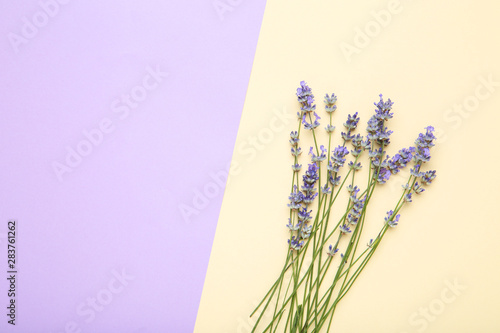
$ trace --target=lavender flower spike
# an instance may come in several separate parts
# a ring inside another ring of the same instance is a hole
[[[298,100],[299,101],[301,105],[301,109],[302,113],[297,113],[300,119],[301,117],[302,119],[302,114],[308,113],[312,111],[315,111],[316,107],[314,103],[314,96],[312,93],[311,89],[307,84],[305,81],[301,81],[300,86],[297,90],[297,94]]]
[[[383,101],[382,94],[380,94],[380,101],[374,105],[378,108],[375,111],[375,115],[372,116],[368,122],[367,133],[368,131],[367,138],[378,143],[378,144],[386,146],[390,143],[389,137],[393,132],[387,129],[384,125],[385,121],[393,117],[393,113],[390,112],[392,108],[393,102],[389,99],[385,102]]]
[[[302,119],[302,124],[303,124],[305,129],[313,130],[319,126],[321,124],[317,121],[320,119],[322,119],[315,113],[317,112],[314,112],[315,120],[310,123],[307,120],[308,117],[309,119],[310,114],[304,113]],[[312,118],[311,119],[312,121]]]
[[[291,241],[289,238],[288,243],[290,245],[290,249],[293,250],[298,251],[301,249],[304,244],[304,242],[302,241],[300,241],[294,236],[293,235]]]
[[[329,250],[327,251],[327,255],[331,257],[333,257],[339,250],[339,249],[335,247],[335,248],[331,245],[329,245]]]
[[[290,218],[288,219],[289,223],[286,226],[289,230],[293,232],[294,231],[296,231],[300,229],[300,223],[299,223],[294,226],[292,223]]]
[[[349,153],[348,149],[342,146],[339,146],[334,149],[333,154],[331,158],[331,160],[327,168],[328,168],[329,171],[338,172],[340,168],[344,165],[346,159],[344,157],[349,154]]]
[[[424,173],[423,174],[421,180],[422,184],[427,185],[431,184],[433,180],[434,180],[436,176],[436,171],[434,170],[430,170],[432,171],[428,171]]]
[[[400,215],[401,214],[397,214],[394,218],[393,215],[395,213],[391,210],[387,212],[387,216],[384,219],[389,226],[391,227],[395,227],[399,224],[397,222],[399,221]]]
[[[436,130],[431,126],[425,127],[426,131],[425,135],[421,132],[415,142],[417,152],[414,157],[415,164],[419,164],[424,163],[429,161],[431,157],[429,149],[435,145],[433,140],[437,140],[433,133]]]
[[[290,133],[290,137],[291,139],[289,141],[292,146],[297,146],[299,141],[299,136],[297,131],[293,131]]]
[[[380,99],[379,102],[373,104],[377,107],[376,111],[375,109],[376,115],[379,120],[384,121],[389,119],[393,117],[393,113],[390,113],[393,104],[394,104],[389,98],[388,100],[384,102],[382,93],[379,95]]]
[[[393,174],[396,174],[408,164],[411,160],[414,152],[415,152],[415,147],[411,147],[407,149],[405,148],[401,149],[393,158],[388,161],[388,167],[389,171]]]
[[[326,159],[326,155],[327,149],[322,145],[320,146],[321,153],[317,156],[313,153],[313,147],[310,147],[310,151],[309,154],[312,155],[312,162],[321,162],[325,160]]]
[[[351,229],[346,225],[343,225],[339,226],[339,229],[342,234],[346,234],[351,232]]]
[[[337,98],[334,93],[332,93],[331,98],[327,93],[325,96],[325,101],[324,99],[325,105],[325,111],[328,113],[333,113],[337,108],[336,104]]]
[[[308,211],[307,210],[307,209],[303,207],[303,208],[299,210],[298,214],[298,218],[300,223],[308,223],[312,218],[312,214],[311,216],[312,210]]]
[[[304,197],[303,193],[297,190],[297,186],[295,185],[294,184],[293,191],[289,197],[290,203],[286,205],[291,209],[294,210],[300,209],[301,208],[301,204],[304,198]]]
[[[318,167],[315,162],[311,164],[309,164],[308,169],[303,176],[303,181],[302,190],[305,194],[303,200],[306,205],[310,203],[315,199],[317,195],[315,185],[319,178],[318,171]]]
[[[343,132],[341,134],[342,138],[346,141],[351,141],[354,137],[355,136],[351,133],[356,129],[360,119],[357,112],[352,115],[348,115],[348,119],[344,125],[347,129],[347,133]]]

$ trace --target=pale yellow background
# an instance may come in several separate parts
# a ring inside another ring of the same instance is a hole
[[[403,210],[400,225],[387,236],[375,256],[339,307],[334,320],[333,332],[455,332],[500,332],[500,227],[498,213],[500,180],[498,168],[500,87],[493,87],[494,91],[472,112],[451,115],[447,110],[475,95],[481,77],[500,83],[499,8],[496,1],[447,1],[401,0],[389,23],[348,61],[341,51],[341,43],[353,44],[356,31],[376,22],[370,12],[389,9],[391,1],[310,1],[268,0],[233,158],[237,166],[227,185],[195,329],[196,333],[229,333],[248,332],[248,315],[270,286],[280,271],[286,249],[287,200],[291,177],[288,133],[296,128],[295,120],[276,118],[276,113],[285,112],[291,116],[298,111],[295,90],[301,80],[306,80],[315,92],[323,122],[322,95],[333,92],[339,96],[338,109],[335,114],[336,144],[348,113],[360,112],[362,135],[380,92],[394,101],[395,117],[389,123],[394,132],[389,153],[411,144],[426,125],[439,127],[440,142],[432,152],[433,158],[427,168],[438,169],[438,177],[426,192]],[[467,286],[424,330],[410,324],[409,317],[421,307],[428,307],[446,288],[445,280]],[[397,177],[378,192],[380,196],[370,209],[371,219],[364,235],[368,239],[380,228],[384,212],[392,207],[403,178]],[[270,133],[274,137],[252,156],[247,150],[253,137]],[[301,161],[306,166],[308,155],[302,154]]]

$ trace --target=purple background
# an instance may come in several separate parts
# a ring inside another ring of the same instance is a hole
[[[7,288],[6,278],[0,285],[1,332],[192,332],[194,325],[223,193],[223,185],[209,190],[213,197],[193,206],[196,190],[205,193],[207,183],[215,184],[209,174],[224,171],[231,157],[266,1],[221,1],[227,10],[220,16],[211,1],[67,1],[29,1],[19,2],[3,1],[0,5],[0,88],[1,94],[0,157],[0,276],[6,273],[6,246],[7,220],[18,219],[17,327],[6,324]],[[53,163],[65,164],[69,150],[89,153],[58,179]],[[95,131],[104,120],[112,130],[101,135]],[[180,212],[181,205],[191,206],[193,214],[186,218]],[[155,80],[147,75],[152,70],[169,73]],[[124,98],[135,92],[126,117]],[[84,131],[94,133],[95,143],[89,146]],[[122,271],[130,278],[122,283],[114,277]],[[44,14],[41,3],[59,4],[45,7],[52,16]],[[31,22],[40,25],[36,30],[28,28]],[[98,301],[93,309],[92,298]]]

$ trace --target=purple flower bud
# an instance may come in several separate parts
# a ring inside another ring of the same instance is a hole
[[[296,131],[292,131],[290,135],[291,139],[289,141],[292,146],[297,146],[299,141],[298,134],[298,132]]]
[[[378,96],[380,97],[380,101],[378,103],[374,103],[374,105],[378,108],[375,110],[377,118],[383,121],[387,120],[393,117],[393,113],[390,113],[392,106],[394,103],[389,99],[385,102],[384,102],[382,93]]]
[[[319,178],[318,171],[318,166],[314,163],[308,165],[308,169],[303,176],[303,181],[302,190],[304,191],[305,195],[305,202],[308,203],[312,202],[316,196],[315,193],[316,189],[314,188],[315,184]]]
[[[329,133],[333,133],[334,129],[335,131],[335,126],[328,124],[327,125],[325,128],[326,132]]]
[[[291,150],[292,155],[297,156],[301,154],[302,153],[302,149],[299,147],[292,147]]]
[[[413,189],[414,193],[419,194],[426,190],[417,183],[419,182],[416,182],[413,187]]]
[[[288,219],[289,223],[286,226],[289,230],[293,232],[294,231],[296,231],[300,229],[300,223],[299,223],[294,226],[292,223],[290,218]]]
[[[305,207],[303,207],[299,210],[298,214],[298,218],[300,222],[306,223],[312,219],[312,214],[311,216],[312,210],[308,211],[307,210]]]
[[[427,185],[431,184],[434,179],[435,179],[436,175],[436,171],[435,170],[424,172],[421,178],[421,182],[425,185]]]
[[[389,226],[391,227],[395,227],[399,224],[397,222],[399,221],[400,215],[401,214],[397,214],[394,218],[393,215],[395,213],[391,210],[387,212],[387,216],[384,219]]]
[[[302,119],[302,124],[303,124],[305,129],[313,130],[319,126],[320,126],[320,124],[317,120],[322,119],[314,112],[315,119],[312,123],[308,123],[307,119],[309,118],[305,112]]]
[[[329,245],[329,250],[327,251],[327,255],[331,257],[333,257],[339,250],[339,249],[335,247],[335,248],[331,245]]]
[[[339,146],[334,149],[331,159],[327,168],[329,171],[338,172],[340,168],[344,165],[346,159],[344,157],[349,154],[349,153],[348,149],[342,146]]]
[[[320,146],[321,154],[317,156],[313,153],[313,147],[310,147],[310,149],[309,154],[312,155],[312,162],[321,162],[325,160],[326,158],[326,154],[327,150],[323,145]]]
[[[339,229],[341,233],[345,235],[346,234],[351,232],[351,230],[348,226],[344,224],[344,225],[339,226]]]
[[[324,99],[325,105],[325,111],[328,113],[333,113],[337,108],[337,106],[335,105],[337,101],[337,95],[336,97],[334,93],[332,93],[331,98],[327,93],[325,96],[325,101]]]
[[[415,142],[417,152],[414,157],[415,163],[418,164],[424,163],[429,161],[431,157],[429,149],[435,145],[433,140],[437,140],[433,133],[436,130],[431,126],[426,126],[426,134],[420,133]]]
[[[295,236],[292,236],[292,237],[291,241],[289,238],[288,243],[289,245],[291,250],[299,251],[302,247],[304,244],[303,240],[301,243]]]
[[[388,180],[390,177],[391,173],[388,169],[384,168],[380,168],[377,179],[377,182],[380,184],[385,184]]]
[[[296,184],[293,188],[293,192],[291,193],[289,197],[290,203],[286,205],[291,209],[294,210],[300,209],[301,208],[301,204],[304,198],[304,197],[303,193],[297,190],[297,188]]]
[[[401,149],[393,158],[389,160],[388,164],[388,168],[391,172],[392,174],[396,174],[408,164],[411,160],[413,155],[412,155],[415,151],[415,147],[411,147],[407,149],[405,148]]]

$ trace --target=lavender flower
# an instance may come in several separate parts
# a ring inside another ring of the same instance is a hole
[[[334,177],[331,173],[330,171],[329,173],[329,183],[333,186],[338,186],[340,184],[341,176],[338,176]]]
[[[435,131],[434,127],[430,126],[428,126],[424,129],[426,129],[426,133],[425,134],[421,133],[419,135],[415,142],[417,148],[430,148],[434,146],[434,140],[436,140],[436,138],[433,133]]]
[[[325,160],[326,158],[326,154],[327,150],[323,145],[320,146],[321,153],[317,156],[313,153],[313,147],[310,147],[310,151],[309,154],[312,155],[312,161],[315,162],[321,162]]]
[[[330,194],[331,192],[330,186],[329,188],[327,183],[326,186],[325,184],[322,188],[321,186],[320,189],[321,193],[326,194]]]
[[[389,157],[387,154],[385,160],[381,160],[381,156],[376,156],[376,157],[372,159],[372,164],[374,168],[388,168],[389,164]]]
[[[359,189],[358,186],[354,186],[354,188],[352,185],[348,185],[347,188],[347,192],[348,190],[351,199],[356,199],[357,194],[359,193]]]
[[[425,185],[427,185],[431,184],[434,179],[435,179],[436,175],[436,171],[435,170],[424,172],[421,178],[421,182]]]
[[[348,164],[349,168],[353,169],[355,171],[360,170],[362,167],[361,163],[357,162],[359,163],[355,163],[352,161],[351,160]]]
[[[379,149],[374,149],[369,151],[368,153],[370,158],[372,161],[377,158],[381,159],[384,155],[385,153],[386,152],[381,149],[383,148],[377,148]]]
[[[366,140],[361,142],[361,147],[363,150],[367,150],[370,149],[371,145],[371,141],[367,138]]]
[[[303,226],[301,230],[300,231],[300,238],[302,239],[306,239],[310,237],[312,229],[312,225],[310,226]]]
[[[392,174],[396,174],[406,166],[411,160],[414,152],[415,152],[415,147],[411,147],[407,149],[405,148],[401,149],[397,154],[395,154],[393,158],[388,161],[388,167],[387,167],[391,173]]]
[[[311,164],[309,164],[308,169],[303,177],[303,181],[302,190],[305,194],[303,201],[306,205],[312,202],[319,193],[315,193],[316,189],[315,184],[319,178],[318,171],[318,167],[315,162]]]
[[[380,184],[384,184],[389,180],[391,173],[388,169],[384,167],[385,168],[380,168],[377,179],[377,182]]]
[[[380,94],[380,100],[378,103],[374,103],[377,108],[375,111],[375,115],[372,116],[368,122],[367,133],[368,131],[367,137],[371,140],[376,142],[381,145],[387,146],[390,142],[389,137],[393,132],[387,129],[384,125],[385,121],[393,117],[393,113],[390,112],[392,108],[393,103],[389,98],[385,103],[383,100],[382,94]]]
[[[286,205],[291,209],[294,210],[300,209],[301,208],[301,204],[304,198],[304,197],[303,193],[297,190],[297,186],[295,184],[292,191],[289,197],[290,203]]]
[[[312,210],[308,211],[307,210],[305,207],[301,207],[303,208],[299,210],[298,214],[298,218],[300,223],[308,223],[312,218],[312,214],[311,216]]]
[[[419,171],[420,169],[420,164],[416,164],[413,168],[410,169],[410,174],[416,177],[417,178],[421,177],[425,174],[424,173]]]
[[[292,147],[291,150],[292,155],[297,156],[301,154],[302,153],[302,149],[299,147],[295,148],[297,147]]]
[[[356,134],[358,135],[352,137],[352,144],[354,148],[355,149],[351,151],[351,154],[355,157],[359,156],[361,154],[365,147],[365,143],[363,140],[363,136],[360,135],[360,134]]]
[[[369,154],[372,158],[371,159],[371,163],[376,172],[373,175],[374,179],[376,179],[379,184],[383,184],[387,182],[390,177],[391,173],[389,169],[389,157],[387,154],[385,159],[381,161],[381,157],[380,153],[386,153],[380,149],[378,150],[370,151]]]
[[[392,131],[387,129],[387,127],[383,127],[378,133],[378,136],[376,140],[379,145],[383,145],[385,146],[389,145],[390,141],[389,136],[394,132]]]
[[[288,219],[289,223],[286,226],[291,232],[296,231],[300,229],[300,223],[299,223],[295,225],[293,225],[290,218]]]
[[[353,136],[352,133],[356,128],[360,119],[357,112],[352,115],[348,115],[348,119],[345,124],[344,122],[344,127],[346,127],[347,131],[348,132],[342,132],[341,134],[342,138],[346,141],[350,141],[354,138],[354,134]]]
[[[414,160],[416,164],[421,164],[429,161],[431,157],[429,148],[425,148],[419,147],[421,148],[418,148],[417,152],[414,157]]]
[[[426,190],[417,183],[419,182],[415,182],[414,186],[413,184],[413,189],[414,193],[419,194]]]
[[[306,113],[310,112],[315,111],[316,107],[316,105],[312,103],[314,103],[314,96],[312,95],[305,97],[305,101],[301,107],[301,110]]]
[[[309,96],[313,96],[312,91],[305,81],[301,81],[300,83],[300,87],[298,89],[297,87],[297,92],[296,94],[300,103],[304,103],[305,102],[307,97]]]
[[[375,111],[378,119],[382,120],[383,121],[387,120],[393,117],[393,113],[390,113],[393,104],[394,104],[389,98],[385,103],[383,100],[383,95],[381,94],[379,96],[380,98],[379,102],[374,104],[377,108]]]
[[[344,125],[348,131],[352,131],[355,130],[358,124],[360,119],[358,116],[358,111],[351,116],[349,113],[348,118],[348,119]]]
[[[326,132],[329,133],[333,133],[334,129],[335,131],[335,126],[328,124],[327,125],[325,128]]]
[[[298,100],[302,106],[300,108],[303,114],[313,111],[315,111],[316,107],[314,103],[314,96],[310,88],[305,81],[301,81],[300,86],[297,90],[297,94]],[[302,114],[298,113],[299,118],[302,118]]]
[[[348,226],[344,224],[344,225],[339,226],[339,229],[341,233],[345,235],[346,234],[351,232],[351,230]]]
[[[342,146],[339,146],[334,149],[333,154],[329,163],[328,167],[327,167],[329,171],[338,172],[339,172],[339,169],[343,166],[345,162],[345,158],[344,157],[349,154],[349,153],[348,149]]]
[[[314,200],[318,195],[318,193],[313,193],[315,194],[309,194],[304,197],[303,202],[303,203],[307,205],[313,202]],[[314,190],[316,190],[315,188]]]
[[[292,236],[291,241],[289,238],[288,243],[289,245],[291,250],[299,251],[302,247],[304,244],[304,242],[303,241],[299,241],[299,239],[294,236]]]
[[[400,215],[401,214],[397,214],[394,218],[393,215],[395,213],[391,210],[387,212],[387,216],[384,219],[389,226],[391,227],[395,227],[399,224],[397,222],[399,221]]]
[[[374,139],[375,141],[378,137],[379,127],[379,120],[376,115],[373,115],[369,120],[367,124],[367,138],[368,138],[373,141]]]
[[[331,257],[333,257],[339,250],[336,246],[335,248],[331,245],[329,245],[329,250],[327,251],[327,255]]]
[[[436,130],[431,126],[425,127],[426,131],[425,135],[421,132],[415,142],[416,148],[417,148],[417,152],[414,157],[415,164],[419,164],[424,163],[429,161],[431,157],[429,149],[435,145],[433,140],[437,140],[433,133]]]
[[[290,134],[291,139],[289,141],[292,146],[296,147],[298,144],[299,140],[299,136],[297,131],[292,131]]]
[[[298,164],[294,164],[292,166],[292,170],[295,172],[301,171],[300,170],[302,166],[303,165]]]
[[[333,92],[331,96],[331,98],[327,93],[325,96],[325,101],[324,99],[325,105],[325,111],[328,113],[333,113],[337,108],[336,104],[337,98]]]
[[[353,200],[354,204],[349,213],[348,212],[347,220],[349,224],[356,225],[358,222],[360,217],[363,210],[366,199],[366,196],[361,199],[362,198],[356,198],[357,191],[355,195],[351,195],[351,199]]]
[[[306,116],[309,114],[305,113],[304,114],[302,118],[302,124],[303,124],[305,129],[313,130],[319,126],[321,124],[317,121],[320,119],[322,119],[315,113],[317,112],[314,112],[315,120],[311,122],[312,123],[307,122]]]

